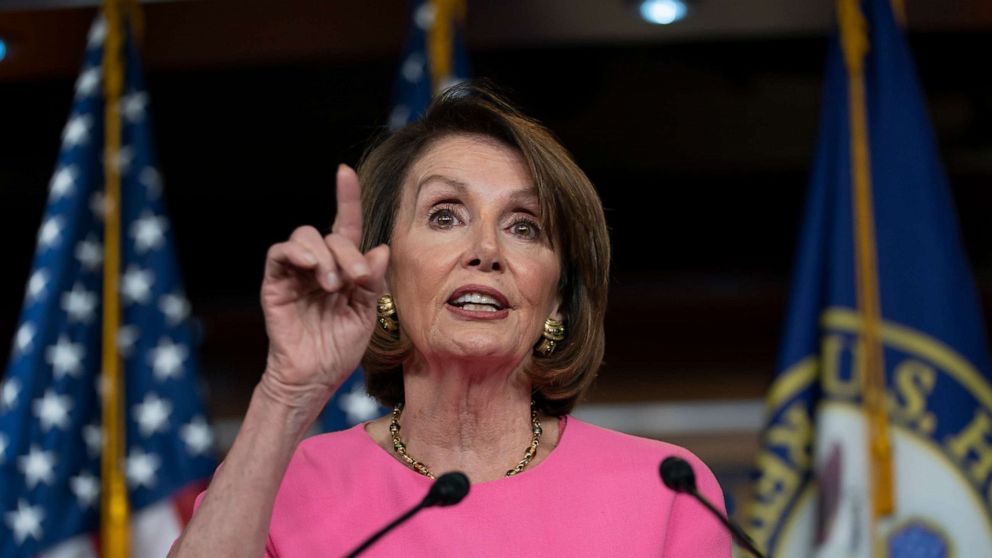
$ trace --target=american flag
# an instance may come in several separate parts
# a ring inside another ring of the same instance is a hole
[[[102,58],[106,24],[99,16],[92,26],[56,168],[53,175],[20,318],[0,392],[0,558],[31,556],[96,556],[100,509],[101,402],[98,393],[102,324],[103,217],[107,210],[103,194],[104,101]],[[124,50],[125,78],[121,102],[122,144],[115,163],[121,174],[121,271],[119,289],[122,317],[117,342],[124,366],[126,433],[125,468],[130,500],[132,556],[164,556],[183,525],[198,487],[216,468],[211,434],[198,390],[189,304],[184,296],[162,195],[162,182],[154,161],[146,92],[135,47],[127,39]]]
[[[388,124],[390,131],[395,131],[420,117],[427,109],[435,92],[442,90],[467,78],[469,74],[468,56],[463,39],[463,22],[459,20],[459,12],[464,13],[464,0],[418,0],[410,3],[410,31],[402,54],[395,84],[394,101]],[[387,411],[370,398],[365,391],[363,370],[359,367],[336,393],[323,412],[320,419],[321,428],[326,432],[344,429],[383,414]],[[449,57],[444,63],[448,69],[439,71],[434,66],[429,47],[431,35],[443,26],[447,29],[445,35],[450,40],[447,50]]]
[[[388,124],[391,131],[397,130],[420,117],[427,109],[434,94],[467,78],[470,73],[468,55],[464,42],[464,22],[459,19],[464,13],[464,0],[417,0],[410,3],[410,30],[402,55],[395,82],[394,101]],[[439,31],[448,39],[444,52],[432,54],[430,46],[433,35]],[[443,61],[435,58],[447,54]]]

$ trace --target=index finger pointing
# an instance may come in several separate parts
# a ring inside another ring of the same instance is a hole
[[[334,222],[332,227],[332,231],[341,235],[358,245],[361,241],[362,231],[362,219],[360,187],[357,175],[354,170],[343,164],[338,166],[337,177],[337,210]]]

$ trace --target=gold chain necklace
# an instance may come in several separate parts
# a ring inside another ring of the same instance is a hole
[[[431,479],[435,479],[435,475],[426,464],[414,459],[407,454],[406,447],[399,436],[400,427],[399,420],[403,407],[403,403],[398,403],[393,410],[389,428],[395,452],[401,457],[404,462],[417,472]],[[505,476],[509,477],[518,474],[529,464],[536,454],[543,432],[534,401],[531,401],[531,412],[532,434],[530,444],[526,450],[523,458],[511,469],[506,471]]]

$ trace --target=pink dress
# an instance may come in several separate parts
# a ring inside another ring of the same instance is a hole
[[[731,536],[699,503],[684,495],[677,495],[663,486],[658,471],[660,461],[671,454],[683,457],[694,467],[700,492],[722,509],[722,491],[709,469],[689,451],[673,445],[610,431],[570,417],[564,422],[559,444],[543,462],[513,477],[472,485],[469,494],[458,506],[426,509],[373,545],[363,557],[411,557],[602,556],[731,557]],[[422,500],[432,481],[407,468],[378,446],[360,425],[348,430],[313,437],[301,442],[287,470],[276,499],[266,547],[267,557],[343,557],[370,535]]]

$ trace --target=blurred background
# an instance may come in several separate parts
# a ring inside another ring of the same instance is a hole
[[[554,130],[596,184],[607,211],[614,251],[605,366],[578,414],[602,425],[680,443],[703,457],[740,503],[763,419],[763,397],[773,377],[795,247],[816,135],[827,40],[834,26],[833,2],[808,0],[695,0],[681,20],[665,26],[645,21],[636,1],[511,0],[469,3],[465,35],[473,77],[487,77],[507,90],[525,111]],[[360,1],[164,0],[144,3],[143,58],[167,204],[187,292],[201,339],[199,350],[211,418],[218,427],[221,450],[229,443],[264,364],[266,340],[257,298],[265,250],[304,223],[327,229],[333,216],[333,176],[338,162],[353,164],[387,123],[402,45],[410,24],[405,0]],[[0,66],[0,236],[3,240],[3,272],[0,276],[0,340],[13,338],[47,194],[96,2],[0,0],[0,36],[6,46]],[[984,316],[992,316],[992,74],[986,68],[992,49],[992,4],[981,0],[913,0],[907,3],[909,37],[958,209],[965,246],[984,301]],[[0,361],[7,362],[7,341],[0,343]]]

